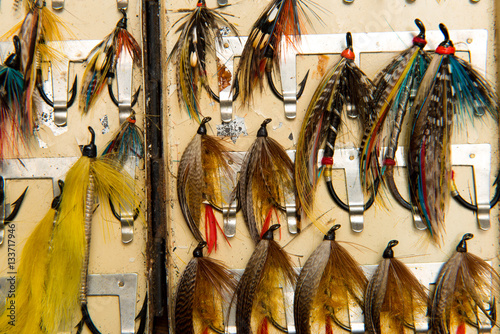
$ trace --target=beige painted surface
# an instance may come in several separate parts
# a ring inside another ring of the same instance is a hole
[[[134,239],[131,243],[126,245],[121,242],[120,223],[108,212],[97,209],[93,221],[89,274],[138,273],[137,313],[142,305],[146,290],[145,261],[145,244],[146,228],[143,215],[136,220]],[[78,98],[69,110],[68,123],[68,131],[60,136],[54,136],[49,128],[42,126],[39,137],[49,145],[47,149],[34,148],[22,157],[69,157],[81,155],[78,145],[86,144],[90,138],[87,128],[88,124],[95,129],[97,136],[96,143],[100,152],[118,129],[118,108],[113,104],[105,91],[93,110],[86,117],[81,117],[78,108]],[[100,40],[110,33],[122,16],[117,10],[115,0],[66,0],[65,8],[57,14],[66,23],[72,34],[67,34],[68,39]],[[25,188],[29,186],[27,196],[16,220],[16,253],[18,262],[26,239],[39,221],[49,209],[52,198],[52,187],[49,181],[31,180],[29,181],[12,181],[7,184],[7,200],[14,201]],[[120,333],[118,297],[89,297],[89,311],[97,327],[104,333]],[[142,36],[140,20],[141,1],[130,0],[128,11],[128,29],[142,46]],[[23,19],[24,13],[15,14],[11,11],[12,0],[1,1],[0,14],[2,20],[0,24],[0,35],[4,34],[15,24]],[[143,93],[141,92],[138,103],[134,109],[137,114],[137,125],[142,129],[144,120]],[[144,171],[136,170],[136,191],[140,197],[144,199]],[[0,276],[5,275],[7,262],[7,248],[5,244],[0,247]],[[142,71],[138,68],[134,68],[134,92],[142,83]],[[71,73],[77,73],[80,85],[84,67],[82,63],[72,65]],[[106,114],[109,121],[109,132],[102,134],[104,127],[100,121]],[[77,313],[74,323],[76,325],[80,317]],[[144,201],[140,200],[144,211],[146,206]],[[47,5],[51,7],[51,1],[47,0]],[[86,328],[83,333],[91,333]]]
[[[365,213],[365,230],[361,233],[354,233],[349,229],[348,215],[332,203],[322,182],[317,196],[319,206],[328,216],[344,226],[338,231],[337,240],[346,241],[348,249],[361,264],[377,264],[389,239],[396,239],[400,241],[394,253],[408,263],[443,262],[454,253],[456,245],[464,233],[471,232],[475,234],[475,238],[469,242],[469,250],[485,259],[492,260],[498,270],[499,241],[498,208],[491,210],[492,228],[488,231],[479,231],[475,216],[451,200],[446,219],[447,232],[443,246],[439,248],[429,241],[426,233],[418,231],[413,227],[410,214],[385,195],[385,207],[380,204]],[[316,0],[328,13],[317,12],[323,17],[324,24],[315,21],[310,33],[378,32],[387,31],[416,31],[413,21],[417,17],[421,19],[429,30],[437,30],[440,22],[445,23],[449,29],[488,29],[488,50],[487,77],[494,85],[497,69],[495,62],[495,0],[484,0],[474,3],[464,0],[418,0],[413,2],[402,0],[356,0],[350,6],[339,0]],[[196,244],[183,218],[177,201],[175,188],[178,163],[185,148],[196,132],[197,123],[189,119],[184,109],[179,109],[174,67],[170,65],[165,73],[166,86],[165,101],[166,146],[170,199],[168,220],[171,257],[171,293],[175,293],[175,283],[189,259]],[[257,91],[253,104],[242,105],[237,101],[232,115],[244,117],[249,136],[240,136],[235,145],[228,140],[229,147],[235,151],[246,151],[252,143],[261,122],[266,118],[273,118],[268,127],[270,136],[277,140],[287,149],[294,149],[306,108],[321,77],[325,60],[330,68],[338,59],[338,55],[331,55],[327,58],[317,56],[299,57],[297,78],[302,78],[307,70],[312,70],[304,94],[297,104],[298,117],[291,121],[284,118],[282,105],[267,88],[260,95]],[[239,213],[236,236],[230,240],[231,248],[223,241],[219,242],[220,249],[213,257],[223,260],[232,269],[243,269],[254,249],[242,217]],[[321,232],[304,219],[302,233],[294,238],[284,230],[280,242],[290,254],[297,265],[303,264],[322,239]],[[247,36],[253,23],[270,1],[230,1],[231,7],[221,10],[236,16],[228,18],[238,27],[240,35]],[[452,143],[491,143],[493,156],[492,183],[497,171],[498,153],[498,129],[491,121],[455,136]],[[361,67],[372,79],[393,54],[361,54]],[[197,1],[171,1],[166,2],[166,30],[182,16],[174,10],[181,8],[192,8]],[[212,117],[209,133],[216,134],[215,125],[221,123],[218,104],[211,102],[203,92],[202,108],[204,115]],[[463,195],[468,194],[471,183],[470,170],[460,171],[460,186]],[[338,147],[353,147],[355,138],[353,132],[345,131],[338,139]],[[343,175],[340,171],[335,177],[335,184],[341,198],[345,198]],[[178,38],[171,30],[165,37],[167,55]],[[400,169],[397,181],[403,188],[406,169]],[[206,0],[210,9],[216,6],[216,0]],[[356,123],[345,119],[345,124]],[[454,40],[455,44],[466,42]]]

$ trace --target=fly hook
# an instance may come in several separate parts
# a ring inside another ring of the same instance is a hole
[[[43,85],[41,78],[41,72],[39,69],[39,75],[37,75],[37,82],[36,86],[39,93],[44,102],[52,108],[54,108],[54,101],[51,100],[47,95],[44,90]],[[76,75],[75,78],[71,88],[69,92],[70,96],[70,98],[67,102],[65,109],[69,109],[73,104],[76,99],[77,83],[78,79]]]
[[[283,94],[279,92],[274,83],[272,76],[272,72],[270,71],[266,71],[266,74],[267,80],[273,94],[279,99],[283,101],[284,99]],[[298,100],[302,95],[304,91],[308,77],[309,73],[309,69],[301,82],[299,84],[299,90],[296,96]]]
[[[19,197],[16,201],[10,204],[14,206],[14,208],[8,217],[4,218],[2,222],[3,225],[6,225],[12,222],[16,217],[20,210],[22,204],[24,200],[26,194],[29,187],[26,187],[22,194]],[[0,176],[0,202],[4,202],[5,198],[5,185],[4,180],[2,176]]]
[[[109,73],[108,74],[108,83],[107,81],[109,95],[113,103],[118,107],[120,107],[120,103],[116,97],[115,97],[112,86],[112,82],[115,76],[115,74],[111,72]],[[141,89],[141,85],[139,87],[132,97],[131,108],[133,108],[137,102],[138,98]]]

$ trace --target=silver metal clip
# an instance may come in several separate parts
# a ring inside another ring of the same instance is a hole
[[[131,115],[134,97],[132,95],[132,77],[133,63],[132,56],[127,52],[123,52],[118,59],[116,67],[117,96],[118,105],[119,109],[119,121],[121,125],[127,118]]]
[[[52,0],[52,9],[55,10],[61,10],[65,7],[64,6],[65,1],[63,0]]]
[[[129,2],[128,0],[117,0],[117,9],[120,10],[127,10]]]

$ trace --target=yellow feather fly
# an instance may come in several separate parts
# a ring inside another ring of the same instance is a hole
[[[50,244],[50,237],[52,233],[56,210],[51,208],[41,221],[40,221],[23,248],[20,265],[17,272],[15,294],[9,296],[6,302],[6,308],[0,317],[0,333],[8,333],[12,334],[23,333],[38,334],[43,332],[37,323],[29,320],[31,318],[36,318],[40,319],[43,307],[42,300],[43,293],[45,286],[46,268],[48,261],[48,256]],[[13,308],[9,308],[12,304]]]
[[[31,314],[20,324],[21,318],[15,327],[35,328],[35,331],[22,331],[17,332],[5,331],[0,326],[0,333],[42,333],[47,334],[56,333],[61,330],[71,330],[71,322],[75,313],[79,308],[80,287],[86,282],[81,282],[81,274],[83,267],[85,254],[88,252],[84,226],[86,198],[90,175],[94,177],[95,193],[102,205],[108,205],[108,198],[118,205],[129,206],[135,204],[133,181],[130,176],[119,172],[119,166],[105,157],[95,158],[97,151],[94,142],[95,136],[93,130],[89,127],[92,134],[92,143],[84,147],[83,155],[68,172],[65,182],[65,189],[61,199],[58,212],[53,229],[50,234],[43,237],[33,234],[31,238],[36,238],[36,243],[28,243],[38,251],[27,249],[28,254],[36,254],[25,259],[27,267],[36,265],[40,276],[44,278],[40,285],[44,287],[34,290],[33,285],[29,279],[27,289],[32,291],[32,296],[23,296],[20,289],[16,297],[16,303],[27,299],[28,308],[36,309],[39,304],[41,309],[37,317]],[[42,261],[37,259],[39,253],[44,253],[38,248],[43,244],[48,249],[46,258]],[[19,268],[25,266],[24,261]],[[33,297],[33,291],[38,295]]]

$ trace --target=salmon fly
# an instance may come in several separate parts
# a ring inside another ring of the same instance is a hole
[[[273,0],[266,8],[253,26],[250,33],[243,50],[236,75],[237,80],[233,86],[234,92],[238,87],[238,91],[244,103],[248,103],[251,99],[255,87],[258,86],[262,91],[264,74],[267,73],[269,78],[270,73],[275,69],[279,69],[279,62],[281,53],[287,51],[282,49],[282,41],[286,41],[286,47],[296,47],[305,31],[306,21],[310,26],[311,22],[306,13],[306,9],[312,12],[315,17],[320,20],[319,16],[312,11],[312,7],[320,8],[317,4],[309,0]],[[301,92],[304,86],[307,76],[301,83]],[[274,86],[271,87],[275,93]]]
[[[92,49],[86,59],[86,67],[83,76],[83,82],[80,94],[79,103],[80,110],[84,115],[90,110],[97,100],[109,80],[112,80],[115,75],[117,63],[122,53],[128,53],[135,64],[140,65],[142,57],[141,47],[132,35],[127,30],[127,18],[126,13],[123,9],[121,12],[123,16],[118,22],[114,30]]]
[[[454,119],[463,122],[467,119],[472,119],[486,114],[496,120],[498,115],[498,100],[495,93],[487,82],[470,64],[454,55],[455,49],[445,26],[440,23],[440,27],[445,39],[438,47],[422,80],[414,102],[412,112],[414,119],[410,134],[408,160],[410,191],[410,196],[414,212],[419,215],[426,224],[432,238],[439,243],[445,230],[444,225],[445,209],[450,195],[451,171],[451,137],[454,126]]]
[[[221,14],[214,10],[207,8],[205,0],[198,0],[197,7],[193,10],[180,10],[188,13],[177,22],[183,22],[175,32],[180,32],[179,38],[167,59],[174,61],[176,66],[176,77],[179,88],[179,92],[178,96],[180,104],[185,106],[190,117],[195,119],[199,124],[201,121],[201,115],[199,103],[200,93],[201,88],[205,89],[210,95],[217,99],[216,95],[210,87],[209,82],[209,68],[207,65],[207,57],[210,53],[215,54],[216,45],[222,46],[222,39],[223,35],[221,32],[223,28],[229,28],[234,34],[238,35],[237,29]]]
[[[315,92],[307,110],[302,126],[297,145],[297,150],[295,164],[295,180],[298,196],[304,212],[313,222],[318,219],[314,209],[315,193],[319,177],[323,173],[332,197],[341,208],[349,210],[347,205],[340,200],[331,185],[331,174],[336,137],[341,127],[343,111],[348,110],[357,113],[362,129],[366,129],[375,115],[371,112],[370,104],[373,88],[371,81],[354,63],[354,53],[352,47],[352,34],[346,33],[347,48],[341,53],[341,58],[329,71],[324,77]],[[322,167],[318,169],[318,152],[323,145],[325,150],[321,163]],[[370,206],[371,199],[365,208]]]
[[[427,43],[425,39],[425,27],[419,19],[415,19],[415,23],[420,30],[419,34],[413,38],[412,46],[402,52],[391,61],[376,77],[372,103],[377,116],[364,139],[361,158],[361,176],[363,184],[373,184],[375,178],[382,174],[388,188],[397,200],[409,209],[412,209],[402,198],[394,184],[393,171],[395,164],[395,156],[398,146],[399,136],[407,113],[411,110],[418,88],[429,63],[431,59],[423,49]],[[378,158],[384,134],[388,138],[384,143],[386,148],[381,171],[378,170]]]

